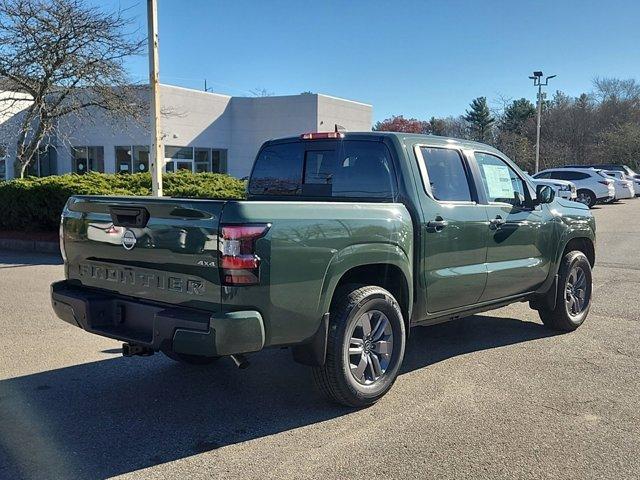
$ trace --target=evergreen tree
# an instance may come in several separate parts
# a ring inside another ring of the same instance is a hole
[[[529,118],[534,117],[536,113],[536,109],[533,103],[523,97],[522,99],[515,100],[505,109],[503,118],[500,126],[501,130],[510,132],[521,133],[524,125]]]
[[[486,97],[478,97],[472,101],[470,105],[471,109],[466,111],[466,113],[463,117],[465,121],[469,122],[471,131],[474,139],[483,142],[487,142],[491,140],[491,128],[495,120],[491,115],[486,99]]]
[[[437,118],[432,116],[429,122],[430,129],[429,133],[433,135],[446,136],[447,134],[447,124],[446,120],[441,118]]]

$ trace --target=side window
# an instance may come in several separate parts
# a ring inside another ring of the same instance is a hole
[[[460,153],[456,150],[452,149],[432,147],[420,147],[420,149],[425,166],[432,195],[436,200],[443,201],[471,201],[472,199],[468,179]]]
[[[562,173],[565,175],[561,179],[572,181],[570,180],[583,180],[589,178],[589,175],[581,172],[567,171]]]
[[[490,202],[497,202],[508,203],[514,206],[524,206],[526,199],[526,186],[524,182],[516,172],[500,158],[494,155],[479,152],[475,152],[475,156],[481,173],[483,183],[487,197]]]
[[[534,178],[539,179],[547,179],[552,178],[551,176],[553,172],[546,172],[544,173],[538,174],[534,176]]]
[[[562,180],[567,178],[566,172],[560,171],[554,171],[550,172],[550,177],[548,178],[555,179],[560,179]]]
[[[267,147],[261,151],[255,163],[249,185],[249,193],[256,195],[294,195],[298,193],[301,185],[302,165],[302,157],[303,151],[300,143],[291,143],[289,144],[278,144]]]

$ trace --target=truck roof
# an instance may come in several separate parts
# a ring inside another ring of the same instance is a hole
[[[494,152],[503,155],[505,155],[489,145],[478,142],[452,137],[439,136],[426,134],[420,134],[397,132],[367,131],[369,132],[342,132],[345,139],[356,140],[361,139],[384,138],[395,138],[402,143],[427,143],[434,146],[447,146],[456,145],[462,148]],[[268,140],[265,144],[287,143],[301,140],[300,136],[286,137]]]

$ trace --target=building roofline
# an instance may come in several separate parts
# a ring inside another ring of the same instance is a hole
[[[205,91],[203,90],[174,85],[162,83],[160,83],[160,86],[163,87],[173,88],[187,91],[210,95],[213,95],[222,97],[227,98],[233,98],[232,96],[218,93]]]
[[[211,92],[206,92],[202,90],[169,84],[164,83],[160,83],[160,87],[165,87],[178,89],[210,95],[214,95],[226,98],[236,98],[257,99],[276,98],[299,97],[307,94],[274,95],[266,97],[238,96],[234,96]],[[364,106],[372,107],[372,104],[357,101],[344,98],[321,93],[312,93],[311,95],[328,98]]]
[[[316,95],[319,96],[347,102],[361,105],[371,107],[373,107],[373,105],[368,103],[356,101],[340,97],[338,97],[321,93],[317,93]]]

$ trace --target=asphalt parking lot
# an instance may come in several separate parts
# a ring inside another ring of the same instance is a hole
[[[314,389],[309,369],[292,362],[288,350],[275,350],[253,355],[250,369],[239,371],[226,359],[208,368],[184,367],[160,355],[147,358],[122,358],[118,342],[87,334],[56,319],[49,304],[49,283],[64,276],[59,258],[0,251],[0,478],[180,478],[264,479],[269,478],[577,478],[640,478],[640,199],[594,209],[598,230],[594,301],[588,321],[573,334],[557,335],[545,329],[525,303],[445,324],[413,330],[402,374],[389,395],[370,409],[356,411],[326,403]]]

